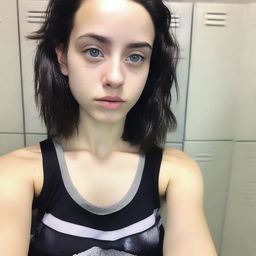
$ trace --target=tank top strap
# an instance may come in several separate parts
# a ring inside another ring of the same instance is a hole
[[[153,196],[154,204],[156,208],[160,208],[159,186],[159,177],[161,162],[162,161],[163,149],[159,147],[155,146],[150,151],[146,153],[145,170],[145,171],[142,178],[142,186],[148,186],[150,190],[153,189]]]
[[[38,216],[38,220],[42,217],[45,212],[49,210],[54,206],[60,192],[56,190],[60,188],[59,183],[62,182],[61,174],[56,153],[52,139],[50,138],[40,142],[40,146],[42,155],[43,169],[43,184],[41,192],[39,196],[34,200],[33,204],[33,208],[38,208],[39,211]]]
[[[153,163],[152,163],[155,169],[156,170],[153,177],[154,177],[153,182],[154,180],[154,194],[156,202],[157,202],[158,208],[160,208],[160,204],[159,187],[159,178],[160,170],[162,159],[163,153],[163,149],[158,147],[154,147],[156,148],[152,151],[152,153],[155,157]]]

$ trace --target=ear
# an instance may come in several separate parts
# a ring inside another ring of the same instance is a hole
[[[64,50],[62,45],[61,45],[57,47],[56,46],[55,50],[59,64],[60,70],[61,71],[63,75],[68,76],[68,71],[67,60],[66,51]]]

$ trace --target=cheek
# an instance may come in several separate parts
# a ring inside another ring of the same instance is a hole
[[[70,73],[69,78],[69,82],[70,90],[73,96],[79,104],[79,105],[84,104],[85,101],[88,96],[89,98],[89,95],[91,91],[92,90],[88,89],[88,81],[85,81],[85,76],[82,76],[77,72],[73,73]]]
[[[132,92],[133,90],[133,95],[134,101],[137,101],[140,97],[145,87],[145,86],[147,79],[147,75],[144,76],[139,79],[139,82],[137,79],[137,83],[135,82],[132,84],[136,84],[138,85],[134,88],[133,88]]]
[[[73,93],[78,96],[81,94],[90,93],[95,87],[97,76],[96,72],[90,72],[83,64],[77,65],[79,64],[75,65],[70,65],[69,68],[69,83],[72,94]]]
[[[145,74],[140,77],[140,85],[139,89],[140,87],[139,91],[140,89],[140,94],[142,93],[144,89],[148,78],[149,70],[149,65],[148,65],[145,71],[145,72],[142,73]]]

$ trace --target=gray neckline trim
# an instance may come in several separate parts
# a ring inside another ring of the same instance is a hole
[[[64,185],[67,191],[73,200],[83,208],[92,213],[99,215],[104,215],[113,213],[120,210],[130,203],[138,191],[139,187],[141,181],[145,163],[145,155],[140,155],[139,165],[138,163],[137,171],[132,184],[126,195],[118,202],[108,207],[99,207],[92,204],[82,197],[73,184],[70,177],[67,166],[62,147],[56,140],[52,139],[56,151],[59,164]]]

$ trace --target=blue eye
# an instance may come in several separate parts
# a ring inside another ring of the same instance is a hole
[[[129,58],[131,62],[136,62],[134,63],[139,62],[140,62],[144,60],[144,58],[140,55],[136,54],[132,54],[134,55],[129,56]]]
[[[94,57],[99,57],[101,54],[100,50],[99,50],[95,48],[91,48],[87,50],[86,51],[86,52],[89,56]]]

